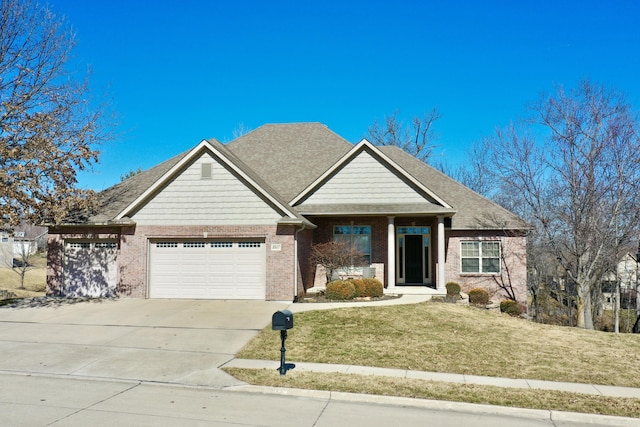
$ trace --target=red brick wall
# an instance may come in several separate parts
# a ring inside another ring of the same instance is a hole
[[[294,294],[294,226],[279,227],[273,226],[137,226],[134,232],[117,234],[119,230],[110,229],[111,233],[105,234],[106,230],[91,228],[50,230],[47,279],[47,292],[56,296],[60,291],[62,282],[63,248],[63,239],[92,238],[115,238],[119,240],[119,251],[117,256],[118,270],[118,295],[145,298],[148,294],[147,274],[149,239],[162,238],[264,238],[266,245],[266,300],[293,301]],[[281,250],[277,251],[271,250],[271,243],[280,244]]]
[[[517,235],[509,235],[502,232],[496,232],[492,235],[478,231],[455,231],[447,230],[447,234],[445,277],[447,282],[455,282],[459,283],[463,292],[468,292],[471,288],[480,287],[486,289],[490,293],[492,300],[498,302],[505,298],[505,292],[498,287],[495,278],[504,283],[511,283],[515,292],[517,301],[526,305],[527,301],[527,288],[526,237]],[[460,247],[460,242],[469,240],[500,240],[502,244],[502,251],[504,255],[504,263],[501,267],[501,274],[496,276],[492,274],[473,274],[461,272]]]

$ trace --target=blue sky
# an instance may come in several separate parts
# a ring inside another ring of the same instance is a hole
[[[570,88],[585,77],[625,92],[633,106],[640,107],[640,1],[622,1],[378,1],[223,1],[49,0],[50,7],[75,29],[78,44],[71,65],[92,68],[91,85],[94,94],[108,93],[119,120],[115,140],[102,146],[100,163],[79,177],[79,186],[99,190],[119,182],[120,176],[133,169],[146,169],[192,147],[206,137],[229,142],[238,128],[253,129],[265,123],[321,122],[351,142],[359,142],[373,121],[397,111],[403,119],[422,114],[437,106],[442,118],[435,124],[442,161],[454,166],[463,161],[468,146],[526,113],[526,105],[560,84]]]

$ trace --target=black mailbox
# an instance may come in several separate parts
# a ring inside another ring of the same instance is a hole
[[[277,330],[284,331],[293,328],[293,315],[291,311],[287,310],[281,310],[283,311],[278,311],[273,314],[272,319],[272,330]]]

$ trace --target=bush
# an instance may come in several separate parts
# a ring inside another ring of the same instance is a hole
[[[384,287],[382,283],[378,279],[372,278],[367,278],[363,280],[365,286],[364,295],[362,296],[369,297],[382,297],[384,292]]]
[[[460,285],[458,283],[454,282],[450,282],[446,283],[447,296],[459,296],[461,289]]]
[[[364,297],[366,293],[365,284],[363,279],[351,279],[350,282],[353,283],[355,290],[355,296],[358,297]]]
[[[489,292],[482,288],[473,288],[468,292],[469,300],[469,304],[480,305],[485,305],[489,304]]]
[[[356,294],[355,287],[351,281],[346,281],[336,280],[331,282],[326,285],[325,293],[325,297],[330,300],[350,300],[354,298]]]
[[[522,308],[516,301],[510,300],[504,300],[500,302],[500,308],[501,312],[509,314],[511,316],[518,317],[521,313],[522,315]]]

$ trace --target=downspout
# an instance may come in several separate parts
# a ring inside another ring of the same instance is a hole
[[[306,228],[304,223],[302,223],[300,228],[295,231],[294,236],[294,298],[293,302],[296,303],[298,302],[298,269],[299,271],[298,264],[299,266],[298,257],[298,234]]]

